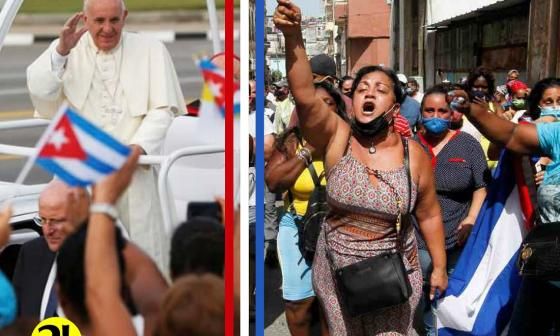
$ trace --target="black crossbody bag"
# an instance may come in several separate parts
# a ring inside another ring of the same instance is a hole
[[[381,309],[401,304],[407,301],[412,293],[412,289],[406,268],[403,262],[401,251],[402,247],[400,228],[401,222],[411,223],[403,217],[410,217],[411,205],[411,182],[409,160],[408,141],[403,138],[404,154],[404,163],[406,168],[408,183],[408,213],[403,216],[399,212],[396,223],[397,229],[397,251],[385,253],[365,259],[359,262],[339,268],[335,266],[334,259],[328,247],[328,232],[325,230],[326,255],[335,278],[335,283],[344,308],[351,317],[355,317]],[[400,203],[400,198],[394,188],[388,184],[397,197],[397,202]],[[387,183],[378,173],[376,177],[382,182]]]

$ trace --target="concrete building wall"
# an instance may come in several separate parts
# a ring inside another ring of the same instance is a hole
[[[389,41],[390,33],[390,17],[391,11],[390,7],[385,0],[352,0],[347,3],[346,26],[344,30],[347,40],[346,46],[347,65],[347,73],[354,75],[363,65],[380,64],[388,65],[390,45]],[[342,16],[341,10],[345,7],[338,8],[339,16]]]
[[[349,65],[348,71],[351,76],[354,76],[357,71],[363,66],[380,64],[387,65],[389,57],[389,39],[359,38],[348,39],[347,51],[348,59],[347,61]]]
[[[348,34],[349,38],[360,38],[364,37],[375,38],[389,38],[390,11],[390,7],[385,0],[353,0],[348,3]]]

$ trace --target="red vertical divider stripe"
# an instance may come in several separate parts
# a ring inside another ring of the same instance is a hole
[[[225,64],[226,86],[225,97],[226,95],[225,132],[225,184],[225,263],[225,272],[224,276],[225,288],[225,324],[224,322],[225,331],[224,335],[229,336],[233,336],[235,327],[234,318],[234,296],[233,292],[234,274],[233,270],[234,262],[233,253],[234,203],[234,162],[233,151],[234,138],[233,129],[234,131],[233,90],[233,52],[234,48],[233,43],[233,0],[225,0],[225,52],[226,60]]]

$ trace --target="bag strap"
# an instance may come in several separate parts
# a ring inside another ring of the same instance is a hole
[[[409,153],[409,142],[407,138],[403,137],[401,137],[403,143],[404,151],[404,165],[406,170],[408,186],[408,204],[407,209],[408,213],[412,212],[411,205],[411,200],[412,196],[411,193],[412,189],[411,182],[411,174],[410,170]]]
[[[402,142],[404,150],[404,159],[403,159],[407,177],[408,191],[408,199],[407,212],[406,216],[412,212],[411,205],[411,197],[412,199],[411,191],[412,187],[411,186],[411,179],[409,153],[409,146],[408,139],[402,136],[401,137]],[[402,238],[405,229],[402,225],[403,221],[401,216],[401,233],[397,232],[397,250],[400,251],[402,250]]]
[[[314,182],[314,186],[316,187],[320,186],[321,181],[324,176],[324,171],[320,174],[322,175],[318,175],[312,161],[307,167]]]

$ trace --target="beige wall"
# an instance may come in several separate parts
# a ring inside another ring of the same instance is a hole
[[[389,32],[390,18],[390,7],[386,2],[386,0],[353,0],[348,3],[348,35],[350,38],[359,37],[371,37],[373,38],[384,37],[388,38],[390,34]]]
[[[374,39],[370,38],[356,38],[352,39],[349,39],[347,48],[349,69],[352,76],[363,66],[372,65],[383,64],[387,66],[389,61],[389,50],[390,46],[389,39],[385,38]]]
[[[347,64],[350,74],[353,75],[362,67],[366,65],[382,64],[389,65],[389,61],[390,43],[389,39],[390,33],[390,7],[385,0],[351,0],[347,6]]]

